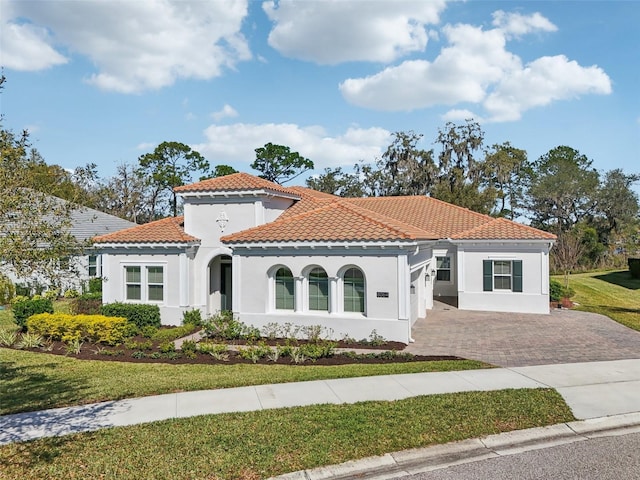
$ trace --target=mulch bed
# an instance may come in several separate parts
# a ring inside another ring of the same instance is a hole
[[[166,353],[159,353],[158,348],[158,343],[154,342],[153,348],[145,351],[127,348],[123,345],[117,346],[106,346],[85,343],[78,354],[68,353],[66,343],[53,341],[45,348],[25,349],[26,351],[66,356],[82,360],[116,361],[120,362],[141,363],[192,364],[227,365],[232,364],[297,365],[302,367],[308,365],[378,364],[408,362],[448,360],[464,360],[454,356],[429,356],[404,354],[400,352],[406,345],[399,342],[388,342],[383,345],[367,346],[360,343],[352,343],[338,342],[338,348],[355,349],[370,348],[372,353],[356,356],[347,354],[337,353],[331,357],[314,360],[308,359],[304,362],[296,364],[290,357],[281,357],[275,362],[266,358],[262,358],[256,362],[242,358],[236,351],[229,351],[227,360],[216,359],[212,355],[196,352],[192,359],[178,351]],[[396,355],[381,355],[383,351],[395,350]],[[141,337],[133,339],[140,342],[149,340]],[[266,341],[267,344],[276,345],[277,341]],[[241,345],[247,342],[233,342],[232,344]]]

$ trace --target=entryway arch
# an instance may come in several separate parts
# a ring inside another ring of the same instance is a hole
[[[211,259],[208,265],[207,311],[210,315],[221,311],[232,310],[232,300],[233,296],[232,279],[232,259],[230,255],[223,254],[215,256]]]

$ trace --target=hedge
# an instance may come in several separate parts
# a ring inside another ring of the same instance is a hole
[[[634,278],[640,279],[640,258],[628,258],[628,264],[631,275]]]
[[[108,344],[113,345],[121,343],[131,334],[131,326],[125,317],[109,317],[101,315],[72,315],[60,313],[43,313],[34,315],[28,318],[26,324],[28,331],[53,340],[60,340],[66,342],[77,340]]]
[[[146,326],[153,326],[158,328],[161,326],[160,317],[160,311],[158,305],[135,304],[123,303],[115,302],[117,303],[104,304],[101,309],[101,313],[106,316],[123,317],[140,329]]]
[[[51,299],[37,296],[33,298],[16,298],[13,304],[12,310],[15,321],[20,327],[24,329],[27,319],[33,315],[44,313],[53,313],[53,304]]]

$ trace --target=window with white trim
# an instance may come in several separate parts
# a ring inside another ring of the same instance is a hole
[[[147,297],[149,301],[163,301],[164,283],[163,266],[148,266],[147,269],[147,283],[148,295]]]
[[[448,256],[436,256],[436,270],[437,268],[436,279],[438,281],[451,282],[451,258]]]
[[[329,288],[328,277],[326,271],[320,267],[314,267],[309,273],[307,278],[308,284],[308,296],[309,310],[318,311],[329,311]]]
[[[88,273],[89,277],[100,277],[100,255],[88,255]]]
[[[343,279],[343,306],[345,312],[356,312],[365,313],[365,281],[364,276],[361,270],[352,266],[344,272]]]
[[[153,265],[144,267],[136,265],[134,266],[125,266],[125,299],[128,301],[139,301],[160,302],[164,301],[164,266]]]
[[[483,291],[502,291],[523,292],[523,272],[521,260],[483,260]]]
[[[126,300],[141,300],[142,287],[141,268],[140,266],[129,266],[125,267],[126,277]]]
[[[294,310],[295,306],[295,282],[291,270],[285,267],[280,267],[275,274],[275,308],[279,310]]]

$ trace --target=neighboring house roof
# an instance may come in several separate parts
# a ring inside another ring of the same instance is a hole
[[[223,242],[232,244],[251,243],[300,242],[355,242],[437,240],[442,239],[465,240],[554,240],[555,235],[501,218],[495,218],[425,196],[357,198],[343,198],[302,187],[283,187],[243,172],[176,188],[176,192],[228,192],[265,191],[284,193],[298,200],[272,222],[222,237]],[[131,243],[186,242],[198,241],[195,237],[185,234],[182,217],[161,220],[108,235],[97,237],[95,241],[101,243]]]
[[[180,193],[199,192],[228,192],[251,191],[258,191],[263,190],[281,193],[297,197],[296,192],[292,189],[287,188],[259,177],[244,173],[236,173],[230,175],[219,177],[209,179],[188,185],[177,187],[173,190]]]
[[[189,235],[184,232],[184,219],[181,215],[180,217],[171,217],[140,225],[114,233],[100,236],[94,238],[94,243],[120,243],[124,244],[133,243],[188,243],[200,241],[195,237]]]
[[[96,236],[110,233],[137,226],[135,223],[120,218],[100,211],[85,207],[79,207],[71,212],[71,223],[70,234],[80,241],[86,241]]]

